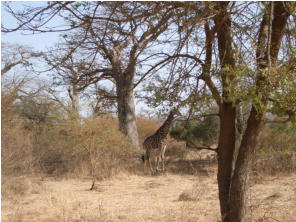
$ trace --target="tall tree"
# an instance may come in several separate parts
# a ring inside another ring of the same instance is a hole
[[[219,108],[220,126],[220,132],[218,148],[218,181],[220,206],[222,221],[249,221],[248,206],[248,193],[249,173],[252,160],[257,146],[257,142],[264,125],[266,112],[270,101],[270,97],[275,93],[281,91],[279,82],[288,81],[285,83],[294,85],[295,73],[284,68],[287,62],[283,58],[280,65],[278,58],[280,47],[290,13],[289,8],[289,3],[280,2],[263,4],[261,23],[259,25],[259,36],[257,40],[253,39],[248,39],[245,45],[236,41],[243,39],[238,39],[234,32],[234,25],[246,26],[247,22],[241,23],[237,20],[233,21],[232,15],[236,15],[234,7],[236,3],[222,2],[220,3],[214,3],[214,7],[217,11],[217,15],[213,18],[215,26],[210,31],[208,27],[205,27],[205,32],[206,38],[205,45],[205,60],[201,77],[205,82],[210,90]],[[238,105],[243,102],[250,103],[252,107],[250,112],[245,131],[243,132],[241,144],[239,146],[237,159],[235,153],[236,130],[237,126],[236,117],[236,110]],[[213,36],[215,29],[217,33],[217,45],[218,53],[218,72],[212,73],[210,69],[212,61],[212,54]],[[254,47],[256,50],[255,56],[257,68],[252,67],[248,57],[243,56],[244,53],[255,54],[252,50],[247,52],[237,46],[241,45],[245,46],[248,44],[252,45],[251,41],[255,42]],[[220,81],[220,85],[213,81],[218,74]],[[254,34],[247,31],[248,38]],[[243,7],[247,9],[246,5],[239,5],[238,8]],[[296,91],[288,87],[291,93]],[[244,62],[240,62],[240,58],[244,58]]]
[[[285,99],[295,105],[295,73],[293,47],[289,50],[281,50],[288,53],[288,56],[279,56],[281,43],[286,30],[286,25],[293,8],[289,3],[282,2],[270,3],[241,3],[219,2],[215,3],[205,3],[206,9],[216,14],[205,19],[203,28],[204,34],[198,35],[199,39],[194,36],[196,44],[205,44],[204,50],[200,54],[193,50],[179,50],[169,58],[179,58],[172,63],[172,67],[182,67],[185,63],[184,58],[195,61],[201,69],[189,69],[189,61],[177,77],[171,75],[167,77],[171,87],[180,86],[180,83],[194,77],[191,73],[195,73],[196,80],[203,80],[210,91],[219,109],[220,131],[218,146],[218,181],[220,206],[222,221],[249,221],[247,198],[250,166],[257,146],[257,141],[266,119],[266,113],[269,108],[279,107],[283,114],[288,115],[288,119],[294,119],[296,109],[279,104],[286,104]],[[245,104],[251,107],[249,116],[245,126],[237,120],[236,115]],[[236,133],[238,129],[242,135],[241,143],[236,142]],[[188,22],[188,24],[201,28],[200,23]],[[195,92],[200,92],[200,85],[196,84]],[[258,13],[253,9],[257,7],[262,12]],[[159,78],[159,84],[163,84],[163,79]],[[182,86],[183,92],[188,88]],[[170,88],[163,91],[174,90]],[[258,38],[254,33],[259,33]],[[194,95],[194,90],[190,92]]]
[[[32,60],[42,55],[39,53],[34,52],[31,48],[24,46],[18,45],[16,44],[2,43],[1,48],[2,52],[1,61],[1,75],[5,74],[15,67],[21,65],[27,69],[31,67],[32,65]]]
[[[78,50],[83,50],[86,55],[85,59],[88,63],[90,67],[95,67],[91,73],[85,73],[85,78],[90,84],[104,78],[111,79],[116,86],[118,114],[120,130],[129,137],[135,147],[139,148],[138,136],[135,119],[135,111],[133,93],[135,82],[136,66],[139,65],[139,59],[149,45],[155,41],[168,26],[169,20],[173,13],[172,10],[175,6],[169,7],[164,7],[162,3],[142,4],[134,2],[127,3],[87,2],[49,2],[46,7],[25,9],[23,12],[17,13],[7,4],[7,10],[20,21],[21,25],[16,28],[9,29],[3,28],[6,32],[18,30],[27,30],[37,32],[65,31],[74,30],[73,34],[64,34],[66,40],[71,47],[70,54],[66,55],[67,60],[72,53]],[[46,28],[45,24],[49,23],[51,19],[54,15],[62,17],[66,22],[64,28]],[[145,62],[145,57],[140,60]]]
[[[96,20],[93,18],[88,18],[89,22],[88,26],[83,26],[79,35],[75,34],[75,37],[71,36],[67,41],[73,45],[73,43],[86,52],[93,49],[88,55],[94,60],[97,58],[103,58],[103,64],[98,65],[91,64],[98,69],[93,72],[93,76],[100,76],[106,79],[110,79],[116,85],[117,109],[119,123],[119,127],[122,132],[129,137],[135,147],[139,148],[138,135],[136,125],[134,98],[133,92],[135,85],[136,66],[140,57],[151,42],[155,41],[161,33],[165,31],[168,26],[168,20],[171,16],[172,12],[168,9],[159,15],[159,19],[155,18],[148,20],[146,16],[135,19],[137,13],[145,11],[152,15],[151,10],[156,6],[150,7],[143,6],[136,4],[109,3],[111,4],[105,4],[101,12],[106,16]],[[128,22],[121,22],[126,20]]]
[[[257,69],[256,74],[255,91],[259,98],[253,102],[251,112],[248,120],[246,129],[242,139],[237,158],[230,188],[229,199],[230,206],[229,217],[230,221],[248,221],[249,219],[247,199],[248,194],[250,163],[254,156],[255,150],[257,146],[258,139],[264,125],[264,116],[267,110],[269,99],[273,91],[277,89],[271,84],[272,72],[277,70],[278,55],[285,30],[290,13],[286,8],[289,3],[281,2],[271,2],[265,5],[263,17],[260,26],[256,53]]]
[[[223,2],[187,3],[183,2],[165,3],[125,3],[75,2],[50,2],[45,7],[26,10],[22,13],[15,13],[8,4],[7,8],[20,22],[18,27],[9,29],[3,28],[6,32],[18,30],[45,31],[74,31],[65,33],[65,41],[69,47],[61,61],[65,61],[78,52],[82,55],[81,61],[86,62],[85,69],[78,74],[86,86],[104,79],[110,80],[115,86],[119,121],[121,130],[129,136],[135,147],[138,147],[133,98],[134,88],[147,77],[157,67],[161,71],[147,87],[151,99],[154,94],[153,103],[169,100],[166,104],[190,102],[189,113],[193,113],[201,98],[217,104],[220,123],[218,150],[218,182],[220,206],[222,221],[248,221],[248,193],[249,171],[260,133],[264,126],[267,110],[282,115],[288,115],[288,120],[295,119],[295,105],[292,109],[288,104],[295,104],[295,36],[288,32],[290,40],[288,45],[289,49],[283,50],[281,44],[291,14],[295,12],[294,3],[282,2],[269,2],[265,3],[251,2]],[[252,106],[245,129],[236,117],[242,106]],[[45,25],[54,15],[58,15],[66,21],[67,26],[47,29]],[[163,60],[157,60],[157,64],[151,64],[152,55],[146,55],[148,47],[159,46],[158,51]],[[149,60],[150,68],[142,75],[138,76],[139,67]],[[167,37],[163,33],[176,37],[175,45],[168,45]],[[242,136],[241,144],[237,145],[236,132],[238,128]],[[168,70],[162,69],[165,64],[171,64]],[[165,52],[164,48],[170,48]]]

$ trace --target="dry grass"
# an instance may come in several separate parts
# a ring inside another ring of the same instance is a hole
[[[102,179],[112,177],[123,169],[128,169],[132,163],[132,157],[134,154],[132,147],[128,140],[118,129],[118,120],[108,116],[100,117],[92,119],[86,119],[83,124],[76,121],[71,121],[61,125],[60,132],[64,132],[59,137],[60,141],[63,142],[64,146],[68,145],[68,141],[72,141],[72,146],[68,148],[67,152],[71,154],[79,155],[83,154],[87,156],[87,160],[89,163],[89,167],[92,175],[99,179]]]
[[[89,192],[90,178],[72,179],[55,179],[51,177],[40,178],[32,177],[7,179],[2,188],[2,221],[12,222],[17,221],[65,221],[69,222],[88,221],[193,221],[215,222],[220,221],[219,207],[215,165],[206,164],[200,161],[186,160],[168,163],[168,171],[167,175],[151,176],[145,176],[120,173],[112,178],[98,182],[95,190]],[[292,222],[296,216],[296,175],[276,177],[264,177],[260,184],[253,185],[250,192],[251,212],[251,221],[273,221]],[[188,169],[189,163],[200,174],[194,174],[194,171],[185,173],[175,173],[174,167],[184,168],[182,172]],[[200,168],[209,173],[206,174],[200,172]]]
[[[206,151],[196,152],[185,149],[184,143],[171,140],[166,155],[168,174],[155,176],[145,176],[142,172],[142,166],[133,163],[127,142],[117,130],[118,126],[116,119],[97,119],[87,120],[82,124],[74,122],[45,126],[38,132],[31,128],[27,130],[19,117],[12,115],[10,107],[6,106],[2,121],[2,140],[2,221],[12,222],[27,221],[78,222],[87,221],[91,222],[100,221],[211,221],[216,222],[220,220],[216,171],[216,153]],[[272,177],[261,174],[255,178],[250,194],[251,221],[273,221],[292,222],[296,216],[296,175],[292,173],[285,176]],[[159,126],[157,122],[141,118],[137,121],[141,143],[148,136],[154,133]],[[88,191],[91,184],[91,173],[92,166],[95,170],[95,178],[100,179],[92,191]],[[288,156],[280,160],[282,164],[281,169],[286,165]],[[97,164],[91,166],[90,160]],[[12,103],[9,99],[2,102]],[[36,172],[29,176],[28,172]]]
[[[282,151],[278,150],[280,151],[271,151],[257,155],[257,157],[254,166],[253,165],[254,170],[261,174],[268,175],[274,175],[291,173],[296,171],[296,152],[294,151],[290,151],[286,150]]]
[[[261,184],[257,184],[251,187],[250,198],[251,205],[250,207],[251,211],[252,221],[264,221],[270,222],[274,221],[289,222],[295,221],[296,215],[296,189],[295,185],[296,181],[296,174],[292,174],[288,176],[268,177],[264,177]]]
[[[2,174],[22,174],[30,172],[32,170],[33,160],[33,133],[25,129],[25,121],[17,116],[13,112],[13,104],[17,96],[17,89],[11,89],[6,92],[2,90],[1,99],[1,148]]]
[[[21,198],[27,195],[34,194],[39,194],[42,188],[42,184],[39,180],[35,180],[31,178],[25,176],[15,177],[10,178],[5,176],[6,177],[2,178],[1,184],[2,188],[2,196],[4,199],[17,198]]]
[[[150,136],[155,133],[156,130],[161,126],[161,122],[158,122],[154,120],[150,120],[143,117],[137,117],[137,126],[138,130],[139,138],[140,143],[142,144],[147,137]]]
[[[272,127],[266,128],[263,132],[260,141],[260,147],[256,154],[256,159],[254,163],[254,170],[258,173],[266,175],[274,175],[291,173],[296,171],[296,132],[291,123],[287,123],[286,125],[275,125]]]
[[[8,199],[3,200],[2,215],[3,221],[191,221],[205,218],[206,210],[210,211],[212,207],[212,203],[202,210],[202,204],[195,201],[189,203],[185,201],[178,201],[178,196],[185,189],[190,189],[196,179],[192,176],[182,176],[170,175],[159,177],[126,176],[123,178],[117,178],[100,182],[95,191],[88,191],[89,182],[85,180],[65,180],[59,181],[47,179],[41,183],[44,188],[40,194],[27,194],[15,201]],[[206,217],[218,219],[218,208],[214,214]],[[217,197],[212,196],[211,201],[218,207]],[[201,216],[198,212],[202,212]]]

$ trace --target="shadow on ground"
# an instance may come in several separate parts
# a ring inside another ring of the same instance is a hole
[[[217,165],[216,161],[212,160],[182,160],[184,159],[176,160],[170,160],[170,159],[166,161],[166,168],[167,172],[174,174],[183,175],[191,175],[206,176],[210,176],[214,174],[214,169],[212,168]]]

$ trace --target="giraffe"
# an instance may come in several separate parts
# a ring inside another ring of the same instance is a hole
[[[144,163],[144,172],[146,168],[147,160],[149,163],[150,169],[152,174],[154,174],[150,158],[150,154],[152,149],[158,149],[157,164],[156,171],[158,171],[159,163],[161,159],[162,163],[162,170],[164,173],[165,167],[165,158],[164,156],[167,145],[167,136],[171,125],[174,119],[174,116],[179,112],[177,108],[173,108],[170,112],[167,118],[160,128],[152,135],[146,138],[143,144],[143,148],[146,152],[146,156],[142,154],[142,159]]]

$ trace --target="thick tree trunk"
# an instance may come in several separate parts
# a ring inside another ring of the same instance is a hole
[[[232,172],[232,164],[235,147],[235,143],[236,139],[235,134],[236,130],[235,126],[236,110],[234,103],[230,97],[229,82],[235,79],[234,72],[228,70],[235,67],[234,53],[232,48],[231,25],[231,15],[227,10],[229,2],[219,2],[216,7],[221,13],[214,18],[216,26],[222,21],[221,28],[217,31],[219,55],[221,66],[222,91],[222,99],[223,101],[219,107],[220,121],[220,132],[218,148],[218,182],[220,206],[222,221],[228,221],[229,201],[229,194]]]
[[[231,181],[232,171],[232,162],[235,145],[236,138],[235,137],[235,116],[236,112],[235,107],[233,107],[232,103],[223,102],[220,107],[220,132],[218,148],[218,184],[219,192],[220,208],[222,219],[222,221],[228,221],[227,213],[229,209],[229,202],[228,204],[229,196],[229,190]]]
[[[220,133],[218,149],[218,181],[220,205],[221,214],[223,222],[244,222],[248,220],[248,211],[247,198],[248,194],[249,168],[251,160],[253,156],[259,135],[262,129],[263,116],[266,106],[269,93],[269,81],[264,74],[268,65],[270,66],[272,61],[276,61],[277,56],[284,31],[288,16],[289,16],[284,5],[288,3],[278,2],[274,3],[274,10],[266,11],[260,26],[257,53],[256,51],[258,70],[258,75],[256,81],[256,91],[258,95],[263,95],[258,107],[261,107],[260,114],[255,108],[257,104],[254,104],[249,118],[247,128],[243,135],[241,144],[239,145],[241,138],[239,135],[236,139],[236,124],[235,122],[236,110],[235,106],[238,101],[233,101],[230,90],[233,86],[236,77],[235,70],[235,61],[234,50],[232,49],[233,41],[231,34],[231,14],[228,10],[229,2],[216,2],[215,9],[220,12],[214,18],[216,26],[222,21],[221,27],[217,32],[219,55],[221,65],[221,69],[220,73],[222,82],[222,99],[219,94],[208,78],[204,78],[214,97],[219,107],[220,121]],[[273,21],[267,13],[274,13]],[[207,62],[211,65],[209,57],[207,53]],[[207,50],[211,53],[211,48],[207,45]],[[272,23],[272,30],[269,34],[270,28]],[[241,127],[240,133],[244,132]]]
[[[73,111],[75,114],[75,115],[79,116],[79,97],[78,93],[76,89],[73,89],[72,100],[72,107]]]
[[[140,149],[140,147],[138,137],[138,133],[136,123],[135,107],[134,103],[133,92],[133,80],[132,75],[124,75],[119,78],[118,78],[116,82],[117,90],[118,115],[119,123],[119,128],[121,132],[128,136],[128,137],[133,145],[136,149]]]
[[[77,73],[73,73],[72,76],[72,87],[68,89],[68,93],[71,100],[71,108],[72,106],[71,114],[72,118],[77,119],[79,116],[79,90],[77,88]]]
[[[242,139],[241,145],[238,154],[234,172],[232,179],[230,191],[230,204],[229,221],[234,222],[248,222],[248,198],[249,176],[249,170],[254,153],[256,149],[257,144],[260,133],[263,127],[263,120],[262,122],[263,114],[259,114],[253,106],[250,115],[245,133]]]
[[[260,102],[262,110],[257,111],[254,103],[248,120],[246,131],[243,136],[236,162],[234,172],[231,183],[229,199],[230,206],[229,219],[230,222],[248,222],[248,204],[249,178],[250,167],[256,148],[260,134],[264,124],[263,120],[271,87],[268,80],[264,74],[264,71],[269,71],[271,65],[276,61],[289,14],[286,10],[284,2],[276,2],[271,3],[262,20],[259,36],[257,52],[257,59],[258,71],[256,83],[257,93],[263,94]]]
[[[244,116],[243,112],[243,108],[242,106],[238,104],[236,107],[236,137],[235,148],[233,156],[232,165],[232,169],[235,169],[235,164],[237,159],[238,153],[242,138],[244,130],[244,125],[246,125],[246,123],[243,116]]]
[[[68,89],[68,93],[71,100],[71,110],[69,110],[69,114],[71,119],[75,120],[79,119],[79,94],[77,90],[73,86],[73,90]]]

